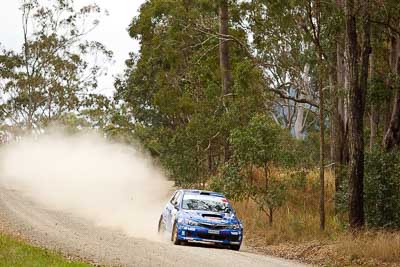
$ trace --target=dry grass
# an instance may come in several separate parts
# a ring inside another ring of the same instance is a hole
[[[343,231],[338,219],[334,215],[334,211],[333,200],[331,196],[333,194],[332,177],[328,172],[326,185],[327,189],[326,214],[326,231],[321,232],[319,228],[319,184],[316,179],[317,173],[311,173],[307,178],[306,183],[302,186],[296,188],[292,188],[287,191],[288,198],[283,206],[275,210],[273,215],[274,221],[272,226],[267,225],[268,218],[257,206],[252,200],[246,200],[235,204],[235,208],[239,216],[242,220],[247,230],[246,234],[248,238],[266,244],[278,244],[284,242],[301,242],[319,239],[326,239],[333,240],[337,238],[337,235]]]
[[[342,236],[339,240],[337,247],[338,251],[348,256],[353,259],[361,259],[374,260],[382,262],[396,263],[400,265],[400,233],[382,232],[365,232],[354,236],[350,234]]]
[[[298,242],[311,241],[316,239],[331,240],[335,240],[342,231],[341,227],[337,219],[332,216],[327,216],[327,222],[326,231],[320,231],[319,226],[319,219],[318,210],[312,209],[305,205],[300,209],[296,209],[288,205],[277,210],[274,215],[274,221],[272,226],[268,225],[267,218],[265,214],[259,210],[254,202],[248,200],[248,202],[236,204],[236,208],[238,215],[242,219],[245,226],[245,234],[247,238],[257,241],[259,243],[268,245],[277,244],[284,242]]]
[[[288,198],[285,204],[274,212],[274,221],[272,226],[268,226],[268,218],[257,206],[252,200],[234,203],[235,209],[245,225],[245,236],[246,244],[256,247],[273,254],[290,258],[296,258],[311,262],[325,265],[340,266],[400,266],[400,232],[393,232],[369,231],[354,235],[348,232],[345,228],[346,223],[344,218],[338,218],[334,212],[334,198],[333,176],[327,171],[326,176],[326,231],[319,230],[319,193],[318,172],[309,174],[304,186],[287,190]]]

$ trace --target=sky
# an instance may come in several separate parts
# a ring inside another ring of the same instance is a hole
[[[87,39],[99,41],[114,53],[114,62],[108,67],[108,76],[99,77],[99,92],[111,97],[114,90],[113,85],[115,75],[121,74],[124,70],[125,62],[129,55],[129,52],[136,52],[140,49],[138,41],[132,39],[128,34],[127,29],[133,17],[138,15],[138,10],[140,6],[146,0],[74,0],[75,6],[78,8],[88,4],[97,3],[103,9],[108,10],[109,16],[103,17],[98,27],[86,37]],[[21,14],[19,8],[21,0],[1,0],[2,6],[0,9],[0,43],[7,49],[14,49],[18,50],[21,48],[22,40]]]

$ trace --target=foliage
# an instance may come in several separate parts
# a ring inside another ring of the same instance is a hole
[[[365,175],[365,210],[367,225],[374,227],[381,227],[400,228],[400,215],[398,211],[400,210],[400,155],[398,151],[384,152],[379,149],[375,149],[372,153],[367,154],[365,165],[366,170]]]
[[[307,182],[307,173],[303,170],[299,171],[297,171],[289,174],[289,186],[296,190],[304,191],[306,190]]]
[[[281,154],[284,150],[280,141],[280,134],[283,132],[277,124],[265,115],[256,115],[250,120],[249,124],[242,128],[233,130],[230,139],[234,152],[234,157],[242,164],[252,164],[258,167],[264,167],[265,164],[269,164],[274,162],[278,162],[281,158]]]
[[[260,209],[267,213],[270,218],[274,209],[282,206],[287,198],[286,190],[286,186],[284,182],[273,178],[269,178],[268,188],[253,187],[252,194],[252,199],[256,202]]]
[[[281,181],[270,176],[270,170],[273,163],[277,167],[280,163],[284,163],[289,159],[287,147],[288,143],[284,143],[285,139],[285,130],[282,130],[279,125],[267,116],[263,115],[255,115],[249,122],[246,127],[235,129],[231,132],[230,142],[232,146],[234,158],[243,169],[246,166],[252,166],[263,169],[265,182],[264,186],[257,185],[252,182],[247,180],[247,185],[241,190],[246,190],[247,194],[259,205],[259,208],[268,213],[271,223],[273,209],[282,205],[285,199],[285,184]],[[238,179],[236,170],[235,181]]]
[[[375,77],[370,80],[370,82],[367,94],[368,99],[368,103],[379,105],[385,103],[390,96],[390,91],[386,89],[385,83],[382,78],[383,77]]]
[[[210,183],[208,189],[219,192],[223,192],[226,196],[228,198],[235,201],[239,201],[249,197],[251,193],[250,186],[245,178],[241,173],[241,169],[239,165],[230,162],[222,166],[219,174],[211,178]]]
[[[145,3],[141,8],[139,16],[134,18],[129,29],[131,36],[139,40],[142,45],[139,55],[132,54],[128,61],[125,75],[116,81],[116,99],[126,103],[128,115],[135,118],[135,134],[152,153],[157,156],[177,185],[185,187],[194,186],[203,187],[209,176],[215,174],[225,160],[223,154],[225,141],[233,128],[246,125],[255,112],[263,108],[263,82],[260,70],[254,67],[242,47],[232,44],[230,48],[233,82],[232,95],[229,99],[229,108],[224,107],[221,95],[221,82],[218,57],[219,38],[212,33],[218,29],[218,7],[215,1],[188,1],[174,2],[156,0]],[[245,41],[246,33],[239,28],[231,30],[231,34]],[[232,23],[238,23],[233,19]]]
[[[400,208],[400,157],[398,151],[386,152],[377,147],[371,152],[366,154],[365,165],[364,198],[364,204],[366,220],[367,225],[371,227],[386,228],[400,228],[400,217],[398,211]],[[349,195],[348,190],[348,181],[344,180],[338,194],[338,204],[337,209],[342,213],[347,212],[348,208]]]
[[[4,92],[2,96],[1,109],[6,116],[4,119],[24,128],[37,128],[38,130],[56,120],[60,119],[64,114],[77,111],[84,106],[83,96],[97,87],[97,76],[105,70],[101,65],[93,64],[91,57],[96,56],[98,61],[107,62],[112,56],[112,52],[108,50],[100,42],[84,40],[84,37],[98,25],[101,9],[95,4],[86,6],[78,10],[74,9],[73,1],[56,0],[53,4],[44,3],[34,0],[23,0],[21,6],[24,42],[20,51],[12,51],[3,49],[0,54],[0,89]]]

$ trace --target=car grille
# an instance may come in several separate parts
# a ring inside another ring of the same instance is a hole
[[[212,240],[225,241],[231,241],[235,242],[239,241],[239,236],[223,235],[212,234],[206,233],[197,233],[197,235],[199,238]]]
[[[218,229],[216,230],[225,229],[229,229],[229,226],[227,225],[220,225],[206,224],[200,223],[199,226],[210,229]]]

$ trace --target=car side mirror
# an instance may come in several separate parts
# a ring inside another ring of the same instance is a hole
[[[179,206],[177,202],[175,201],[171,203],[175,209],[179,210]]]

